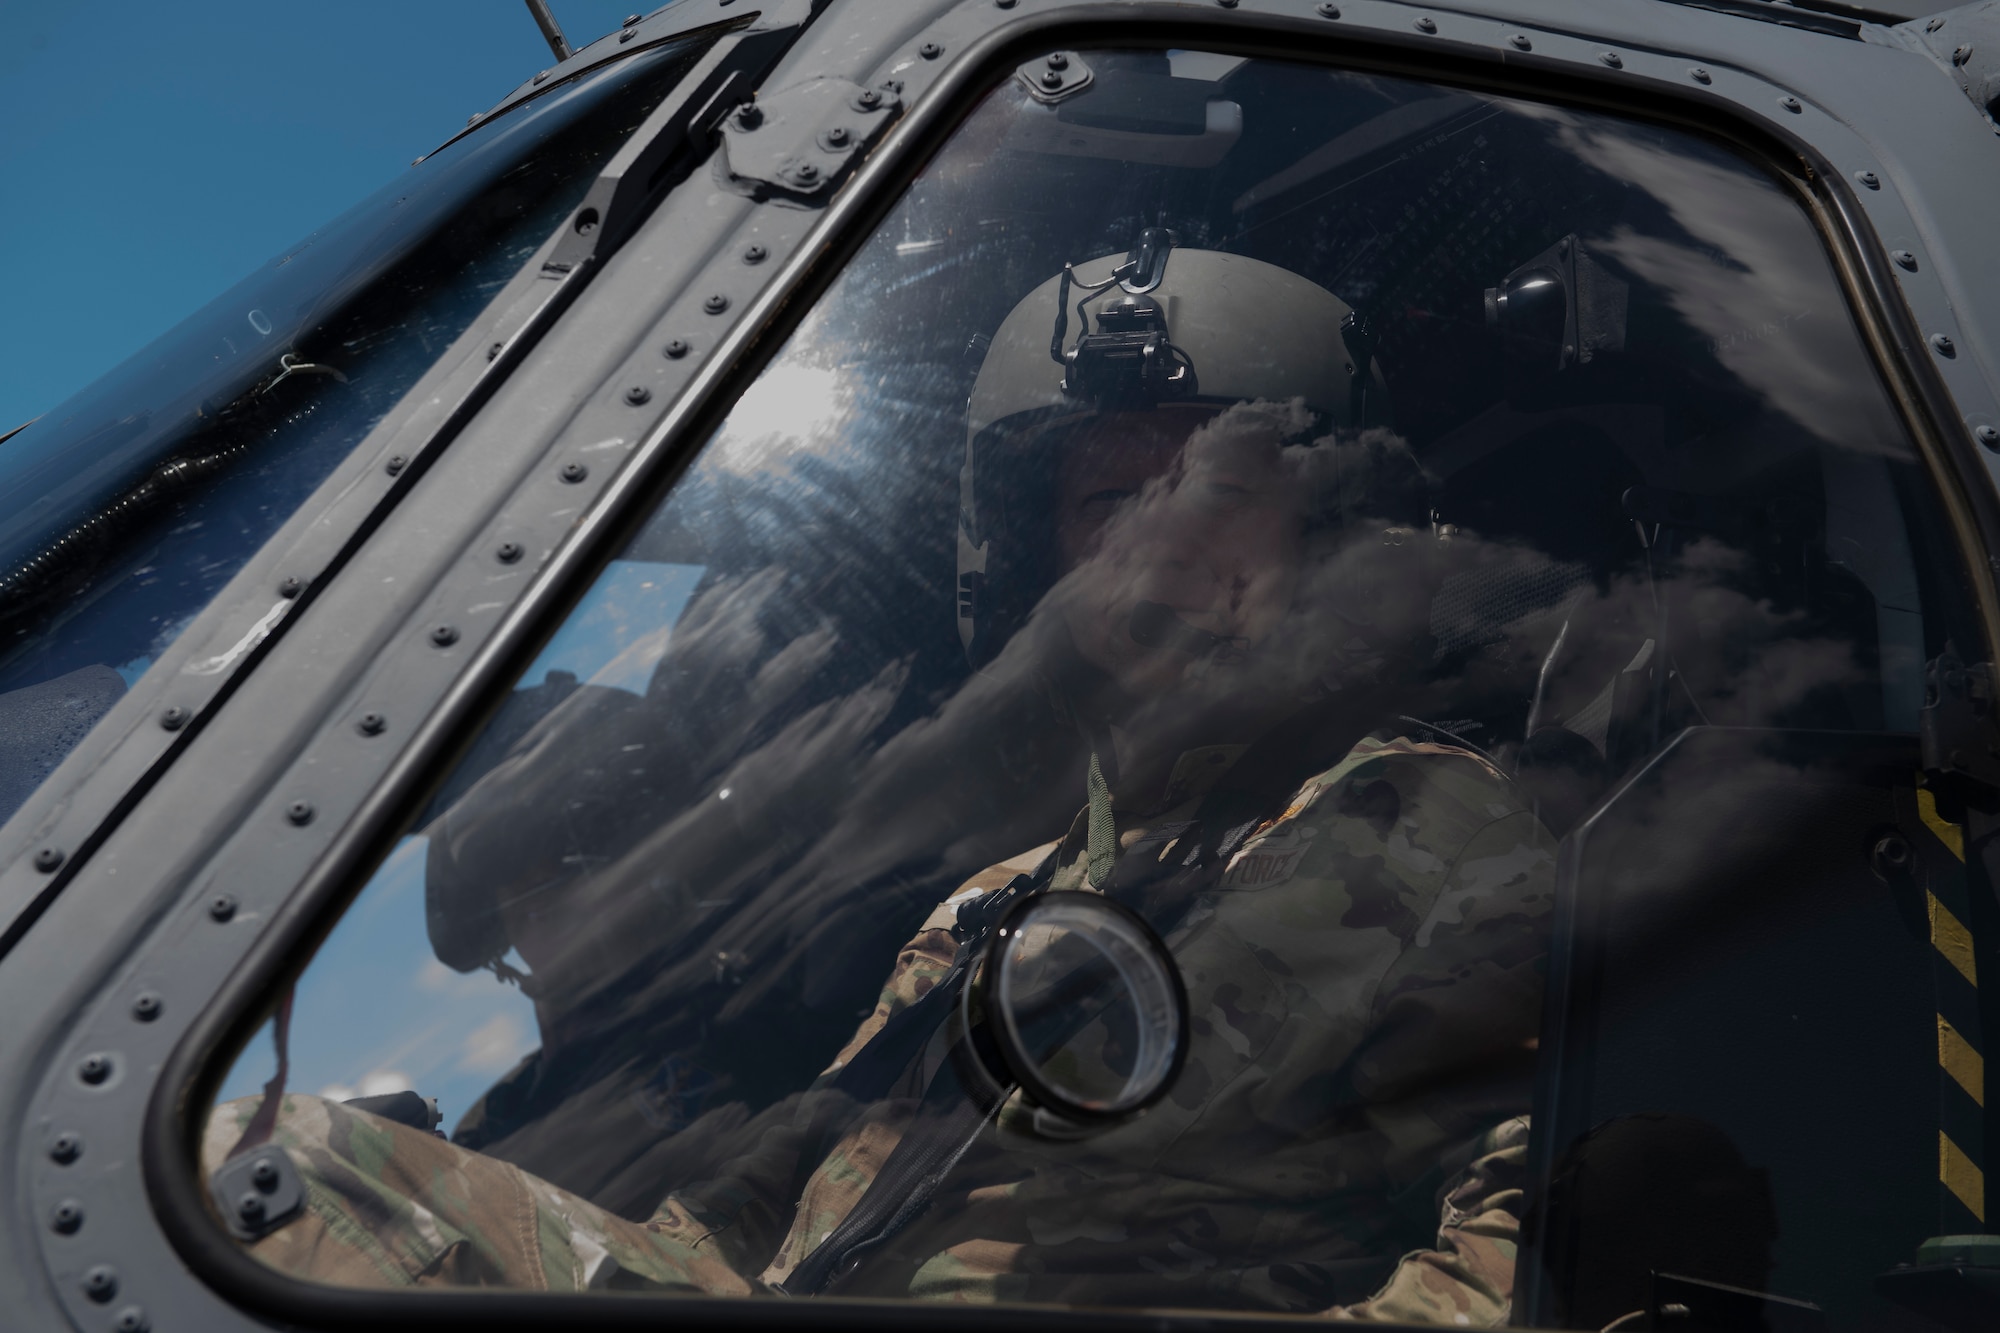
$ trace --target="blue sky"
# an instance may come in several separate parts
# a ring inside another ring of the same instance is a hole
[[[115,365],[276,253],[382,185],[552,59],[521,0],[343,0],[339,5],[210,0],[188,3],[129,0],[0,0],[0,252],[11,256],[7,320],[0,321],[0,433],[43,412]],[[656,10],[659,0],[551,0],[573,46],[615,29],[627,12]]]

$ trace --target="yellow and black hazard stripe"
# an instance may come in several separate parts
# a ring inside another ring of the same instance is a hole
[[[1985,1184],[1985,1083],[1978,971],[1962,829],[1940,816],[1932,791],[1917,791],[1917,809],[1924,826],[1952,858],[1924,857],[1924,864],[1944,867],[1923,875],[1936,999],[1936,1032],[1940,1095],[1939,1162],[1941,1233],[1983,1230],[1986,1217]]]

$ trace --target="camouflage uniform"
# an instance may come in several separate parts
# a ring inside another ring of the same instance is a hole
[[[1193,1026],[1190,1058],[1167,1098],[1133,1121],[1084,1138],[1039,1134],[1018,1096],[1002,1107],[940,1186],[919,1222],[890,1237],[834,1289],[841,1295],[1318,1311],[1341,1317],[1494,1325],[1508,1314],[1553,860],[1553,843],[1510,782],[1482,758],[1463,749],[1377,735],[1299,787],[1281,814],[1253,829],[1166,936],[1185,978]],[[852,1116],[795,1201],[772,1194],[800,1162],[730,1170],[679,1191],[646,1223],[617,1219],[510,1166],[309,1097],[289,1098],[276,1135],[306,1170],[311,1213],[251,1247],[266,1263],[316,1280],[373,1285],[426,1281],[559,1288],[622,1284],[730,1294],[774,1290],[857,1204],[911,1122],[922,1090],[918,1078]],[[973,879],[904,946],[879,1003],[829,1075],[948,971],[957,903],[1040,860],[1041,849]],[[1116,823],[1123,856],[1168,856],[1202,798],[1184,790],[1178,805]],[[1085,886],[1084,839],[1077,829],[1058,846],[1054,888]],[[207,1138],[212,1167],[249,1113],[243,1103],[221,1111]],[[768,1134],[766,1156],[799,1151],[811,1132]],[[809,1119],[801,1103],[775,1109],[774,1126]],[[1406,1245],[1414,1215],[1433,1233]]]

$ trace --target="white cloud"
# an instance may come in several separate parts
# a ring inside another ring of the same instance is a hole
[[[329,1084],[321,1088],[317,1095],[329,1101],[345,1101],[358,1097],[383,1095],[412,1089],[412,1082],[405,1073],[394,1069],[378,1068],[365,1073],[354,1086],[340,1083]]]
[[[376,1096],[412,1089],[411,1079],[401,1071],[390,1069],[377,1069],[365,1074],[359,1083],[359,1096]]]
[[[512,1067],[527,1053],[530,1044],[521,1024],[512,1014],[502,1013],[496,1015],[466,1036],[462,1047],[458,1068],[463,1071],[477,1073],[498,1073]]]
[[[597,686],[622,689],[644,696],[655,668],[667,650],[672,638],[672,624],[664,624],[649,632],[639,635],[591,677],[589,683]]]
[[[445,997],[446,1002],[469,1000],[479,1002],[482,1007],[494,1000],[496,994],[506,988],[506,984],[490,972],[483,969],[465,973],[457,972],[438,960],[435,956],[429,956],[421,963],[412,978],[411,985],[418,991]]]

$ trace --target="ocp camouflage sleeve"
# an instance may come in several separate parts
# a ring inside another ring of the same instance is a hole
[[[1506,1323],[1511,1315],[1513,1281],[1524,1198],[1529,1122],[1525,1115],[1505,1122],[1481,1138],[1478,1157],[1442,1190],[1439,1227],[1432,1247],[1403,1255],[1390,1279],[1370,1298],[1352,1305],[1334,1307],[1325,1313],[1332,1319],[1490,1327]]]
[[[1193,1021],[1193,1047],[1176,1087],[1142,1118],[1093,1138],[1050,1138],[1016,1099],[939,1193],[918,1234],[894,1238],[842,1294],[1292,1309],[1344,1308],[1348,1317],[1402,1318],[1420,1296],[1479,1323],[1504,1319],[1510,1293],[1515,1196],[1499,1185],[1511,1160],[1497,1143],[1447,1196],[1445,1228],[1423,1180],[1441,1161],[1527,1111],[1554,861],[1552,841],[1505,776],[1471,752],[1396,738],[1365,740],[1337,765],[1303,785],[1283,813],[1253,832],[1168,941],[1185,977]],[[884,1103],[826,1159],[764,1280],[780,1282],[864,1194],[907,1120],[908,1108]],[[1429,1252],[1396,1262],[1414,1228],[1406,1200],[1420,1191]],[[1118,825],[1121,845],[1146,845],[1146,829],[1186,815],[1174,810]],[[1057,883],[1079,883],[1076,867],[1064,865]]]
[[[330,1284],[355,1287],[488,1286],[535,1290],[647,1289],[747,1296],[754,1286],[699,1241],[705,1229],[672,1206],[643,1223],[622,1219],[505,1162],[460,1148],[431,1134],[316,1097],[287,1095],[270,1141],[287,1151],[306,1185],[306,1212],[248,1246],[251,1256],[281,1271]],[[218,1167],[259,1103],[255,1097],[220,1106],[204,1129],[203,1171]]]
[[[880,1244],[838,1294],[981,1302],[1023,1299],[1067,1304],[1241,1308],[1468,1325],[1503,1323],[1509,1311],[1554,843],[1504,774],[1463,749],[1376,737],[1300,787],[1284,810],[1252,831],[1167,937],[1190,1000],[1191,1047],[1179,1081],[1146,1115],[1091,1136],[1057,1133],[1017,1096],[978,1134],[918,1222]],[[257,1258],[301,1277],[352,1285],[454,1284],[566,1289],[613,1286],[737,1295],[768,1292],[844,1218],[876,1178],[910,1122],[916,1088],[841,1113],[844,1127],[792,1200],[774,1182],[796,1179],[822,1084],[766,1112],[761,1148],[673,1196],[645,1223],[615,1217],[510,1165],[316,1097],[288,1097],[275,1134],[307,1179],[308,1213],[249,1247]],[[1040,848],[978,877],[937,911],[899,954],[879,1001],[834,1069],[945,973],[957,944],[947,931],[962,895],[996,887],[1039,859]],[[1164,825],[1187,819],[1190,806],[1117,821],[1120,846],[1154,855]],[[239,1133],[252,1103],[219,1107],[205,1142],[211,1169]]]

